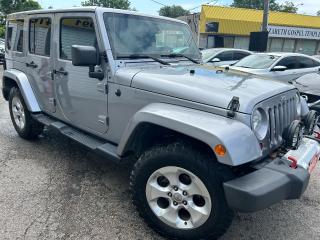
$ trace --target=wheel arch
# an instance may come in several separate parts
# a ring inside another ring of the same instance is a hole
[[[30,83],[25,73],[22,72],[18,70],[12,69],[8,70],[5,70],[3,76],[3,84],[2,88],[3,95],[6,100],[10,99],[9,98],[10,91],[12,87],[18,87],[23,97],[29,111],[32,112],[40,112],[41,110],[37,100]]]
[[[239,121],[205,112],[179,106],[160,103],[154,103],[145,107],[136,113],[131,119],[120,141],[118,148],[118,155],[122,156],[126,155],[129,151],[140,150],[146,148],[153,143],[155,138],[169,134],[177,134],[174,136],[183,136],[202,144],[213,151],[214,147],[218,144],[223,144],[227,150],[226,156],[222,157],[216,156],[218,161],[226,165],[237,166],[259,158],[262,154],[259,144],[255,136],[249,127]]]

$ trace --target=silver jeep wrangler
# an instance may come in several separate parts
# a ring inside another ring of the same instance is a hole
[[[310,111],[296,89],[292,86],[246,74],[222,70],[202,65],[200,61],[201,57],[188,25],[178,20],[145,15],[133,12],[95,7],[60,10],[45,10],[16,13],[8,16],[6,36],[6,67],[3,78],[3,95],[9,102],[10,113],[15,129],[22,138],[31,139],[42,133],[44,127],[56,129],[64,135],[113,161],[120,162],[131,161],[133,166],[130,180],[133,202],[140,214],[152,228],[164,236],[175,239],[216,239],[230,227],[235,211],[251,212],[265,208],[281,200],[299,198],[307,187],[311,172],[319,158],[320,150],[318,142],[313,136],[318,117],[314,111]]]

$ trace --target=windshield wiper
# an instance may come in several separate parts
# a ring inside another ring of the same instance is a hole
[[[149,58],[155,61],[160,63],[161,64],[165,65],[169,65],[171,64],[158,58],[153,56],[148,55],[132,54],[131,55],[121,56],[119,56],[119,58],[123,58],[136,59]]]
[[[177,54],[173,53],[171,54],[165,55],[161,55],[161,57],[168,57],[172,58],[177,57],[183,57],[189,60],[194,63],[198,64],[201,62],[197,60],[187,56],[183,54]]]

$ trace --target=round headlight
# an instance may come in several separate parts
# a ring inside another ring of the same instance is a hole
[[[301,115],[301,111],[302,107],[301,106],[301,102],[300,95],[297,93],[295,97],[296,108],[297,114],[299,117]]]
[[[263,140],[266,137],[268,129],[268,125],[267,116],[264,110],[260,108],[259,108],[255,110],[254,111],[252,115],[252,128],[256,136],[259,140]]]

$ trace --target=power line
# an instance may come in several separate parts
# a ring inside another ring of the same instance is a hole
[[[149,0],[151,1],[158,4],[164,6],[168,6],[164,4],[155,0]]]
[[[190,11],[191,11],[200,7],[205,4],[210,4],[214,2],[215,3],[219,2],[217,1],[219,0],[212,0],[208,2],[200,5],[192,8],[187,10]]]

